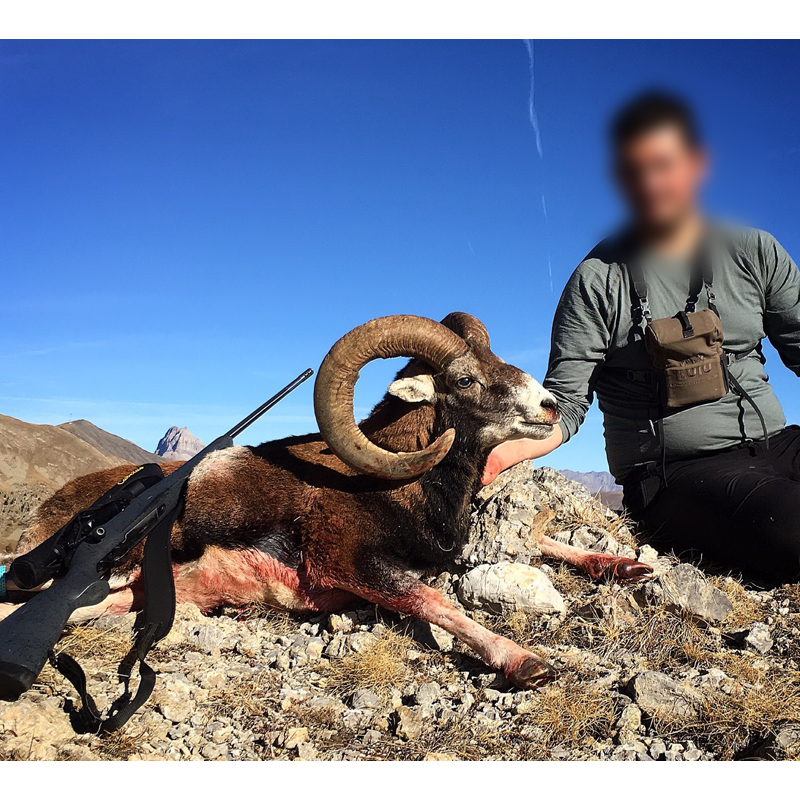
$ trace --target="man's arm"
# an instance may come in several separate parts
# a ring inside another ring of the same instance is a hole
[[[584,420],[592,401],[592,381],[596,371],[602,366],[611,339],[609,318],[612,312],[613,302],[608,293],[608,267],[590,260],[582,263],[569,280],[557,307],[553,325],[549,366],[544,385],[558,400],[562,419],[553,434],[545,440],[516,440],[501,444],[490,453],[482,479],[484,485],[492,482],[500,472],[522,461],[547,455],[574,435]]]
[[[557,448],[562,442],[562,432],[560,426],[556,426],[551,436],[543,440],[524,439],[507,441],[494,448],[489,455],[482,477],[482,484],[487,485],[495,480],[501,472],[525,460],[543,457]]]
[[[770,234],[760,234],[759,239],[759,255],[766,272],[766,299],[764,319],[765,331],[770,341],[776,349],[785,365],[800,377],[800,271],[784,248]]]

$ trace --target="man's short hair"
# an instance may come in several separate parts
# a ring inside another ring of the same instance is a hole
[[[617,150],[634,140],[656,129],[668,126],[677,127],[691,148],[698,148],[701,144],[701,138],[696,116],[690,104],[680,97],[665,91],[654,89],[639,94],[618,110],[612,119],[610,130],[610,139],[613,148]]]

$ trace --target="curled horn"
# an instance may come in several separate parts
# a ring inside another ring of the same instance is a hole
[[[482,322],[475,317],[465,312],[452,312],[442,320],[442,324],[452,330],[470,344],[476,344],[491,350],[490,338],[486,328]]]
[[[431,469],[445,457],[453,443],[456,431],[449,429],[424,449],[416,452],[391,452],[371,442],[355,423],[353,407],[354,389],[361,368],[376,358],[408,357],[422,359],[438,371],[467,350],[467,344],[461,337],[445,326],[428,318],[409,315],[396,315],[374,319],[354,329],[337,341],[323,361],[316,380],[314,394],[314,407],[321,434],[332,451],[345,463],[359,472],[381,478],[399,480],[413,478]]]

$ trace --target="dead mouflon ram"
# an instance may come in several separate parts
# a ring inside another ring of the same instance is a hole
[[[490,449],[509,438],[547,438],[559,418],[555,399],[526,373],[494,356],[485,326],[469,314],[452,313],[440,323],[416,316],[392,316],[369,321],[337,341],[320,368],[313,399],[321,434],[289,438],[252,447],[239,446],[207,455],[189,479],[184,513],[173,528],[172,545],[177,598],[205,609],[259,603],[295,611],[335,611],[354,605],[361,599],[441,625],[475,650],[489,666],[503,671],[515,685],[528,688],[550,678],[554,671],[543,659],[472,621],[422,580],[451,566],[467,536],[471,501]],[[130,468],[123,466],[73,480],[43,504],[19,544],[18,554],[33,548],[127,474]],[[353,391],[361,367],[375,358],[411,357],[368,418],[358,427],[353,416]],[[141,548],[112,577],[112,594],[101,604],[77,612],[82,619],[137,610],[141,604]],[[577,550],[543,537],[542,552],[572,562],[595,576],[640,577],[650,568],[631,560]]]

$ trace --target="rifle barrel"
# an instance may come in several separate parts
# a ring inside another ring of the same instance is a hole
[[[229,430],[224,436],[234,438],[253,423],[295,389],[313,375],[313,369],[306,369],[306,370],[262,405]]]

